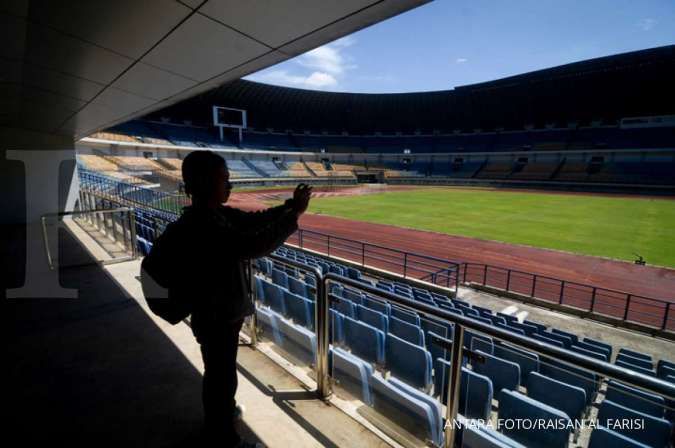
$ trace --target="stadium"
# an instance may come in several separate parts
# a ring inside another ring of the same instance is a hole
[[[7,195],[4,293],[11,318],[12,365],[11,425],[24,433],[30,447],[47,439],[16,415],[29,413],[49,430],[74,446],[98,439],[113,445],[194,446],[202,408],[193,393],[204,372],[187,319],[173,326],[151,312],[139,281],[140,264],[171,222],[177,221],[190,202],[180,168],[188,154],[210,150],[225,159],[233,192],[226,205],[252,212],[286,203],[299,182],[313,186],[312,202],[292,235],[269,256],[247,260],[247,281],[255,310],[240,333],[238,401],[247,406],[240,431],[269,446],[518,447],[672,447],[675,439],[675,136],[675,44],[588,59],[450,89],[399,93],[359,93],[309,90],[254,81],[243,76],[425,3],[409,1],[363,6],[358,0],[337,27],[318,28],[271,56],[258,56],[212,75],[209,56],[193,67],[186,55],[203,43],[196,21],[207,17],[231,31],[257,15],[243,6],[233,7],[235,24],[225,24],[208,2],[187,7],[188,17],[165,37],[175,51],[136,53],[140,62],[80,109],[70,111],[61,98],[39,116],[30,111],[29,81],[20,79],[24,92],[6,103],[17,108],[0,122],[8,167],[2,169]],[[23,21],[39,43],[58,26],[36,6],[22,18],[13,13],[2,13],[8,25]],[[64,74],[113,63],[90,48],[92,66],[52,62],[50,82],[74,98]],[[164,98],[176,75],[204,81]],[[41,70],[27,51],[22,64],[35,78]],[[232,62],[251,50],[241,46],[227,51]],[[327,19],[335,11],[327,6],[307,15]],[[171,33],[182,31],[189,46],[171,41]],[[51,149],[22,157],[29,144]],[[265,32],[255,29],[244,34],[256,43]],[[129,18],[129,30],[137,30],[145,28]],[[45,180],[57,170],[57,184]],[[40,91],[45,102],[57,95]]]

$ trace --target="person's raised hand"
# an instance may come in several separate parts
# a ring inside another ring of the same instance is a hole
[[[308,206],[312,191],[312,187],[306,184],[302,183],[296,187],[293,196],[293,200],[294,208],[295,212],[299,215],[305,212]]]

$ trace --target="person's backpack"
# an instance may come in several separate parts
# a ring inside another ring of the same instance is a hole
[[[141,273],[140,277],[144,296],[147,303],[152,312],[168,322],[175,325],[189,316],[192,310],[191,304],[185,296],[175,293],[175,286],[179,278],[178,267],[185,260],[181,260],[178,237],[180,232],[175,228],[175,224],[170,224],[166,231],[156,239],[149,254],[145,256],[141,265]]]

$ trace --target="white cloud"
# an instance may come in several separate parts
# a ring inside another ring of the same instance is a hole
[[[286,70],[274,70],[252,75],[246,78],[256,81],[293,87],[316,89],[322,89],[337,86],[338,82],[333,75],[324,72],[316,71],[306,76],[289,74]]]
[[[468,59],[466,58],[460,57],[455,60],[455,63],[460,64],[462,64],[468,62]]]
[[[331,43],[317,48],[297,57],[281,68],[274,68],[262,71],[247,77],[245,79],[273,84],[312,89],[337,89],[344,80],[348,71],[357,68],[352,59],[344,50],[357,43],[355,38],[348,36]]]
[[[644,31],[649,31],[654,28],[657,22],[657,20],[652,18],[643,18],[637,22],[637,26]]]

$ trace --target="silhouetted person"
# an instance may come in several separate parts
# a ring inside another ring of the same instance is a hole
[[[223,205],[230,197],[231,187],[226,161],[214,152],[201,150],[190,153],[183,161],[182,170],[185,192],[192,198],[192,205],[185,208],[181,218],[169,225],[157,242],[150,257],[169,252],[165,257],[174,260],[167,283],[169,297],[178,297],[190,305],[192,330],[201,348],[205,369],[203,379],[203,402],[205,418],[205,434],[209,442],[214,442],[223,447],[255,446],[241,440],[233,425],[241,411],[235,400],[237,385],[236,359],[239,333],[245,317],[254,313],[254,306],[249,297],[249,287],[245,272],[248,260],[268,255],[283,243],[297,228],[297,219],[307,208],[312,188],[302,183],[296,188],[293,197],[280,206],[257,212],[246,212]]]

